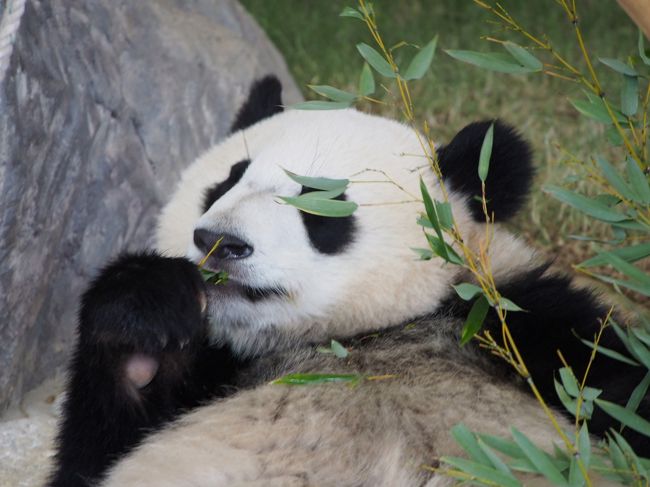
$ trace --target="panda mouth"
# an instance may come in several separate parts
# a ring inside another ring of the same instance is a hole
[[[280,288],[262,287],[254,287],[246,285],[242,285],[241,287],[243,294],[249,301],[253,302],[257,302],[274,297],[280,297],[284,298],[288,297],[289,293],[284,289]]]

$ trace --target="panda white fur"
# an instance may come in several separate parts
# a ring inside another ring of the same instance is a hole
[[[411,248],[427,246],[416,218],[423,208],[416,200],[422,176],[435,199],[444,199],[414,131],[403,124],[351,110],[321,111],[281,111],[280,84],[272,76],[255,83],[233,126],[233,134],[189,166],[160,218],[156,252],[123,255],[101,272],[83,297],[79,320],[79,339],[72,364],[52,486],[381,486],[449,485],[451,481],[430,471],[440,456],[462,454],[448,432],[459,421],[478,431],[505,435],[513,425],[547,448],[557,439],[541,408],[507,366],[472,344],[460,349],[457,341],[468,304],[453,298],[452,284],[469,279],[458,269],[437,259],[419,261]],[[526,244],[498,225],[490,243],[490,260],[501,292],[528,311],[510,314],[510,327],[538,387],[549,402],[558,405],[552,383],[554,370],[561,366],[555,352],[558,348],[580,375],[591,353],[575,335],[591,338],[605,312],[589,292],[574,288],[568,278],[553,274]],[[486,236],[482,212],[474,198],[481,191],[475,165],[488,122],[467,126],[448,145],[437,148],[455,219],[467,244],[476,250]],[[526,196],[532,175],[528,145],[510,128],[497,122],[488,185],[489,208],[501,222],[514,214]],[[353,180],[343,197],[361,205],[351,218],[327,218],[308,215],[278,201],[278,196],[295,196],[306,190],[286,175],[284,169],[303,175]],[[590,385],[606,389],[605,398],[624,404],[643,372],[598,356],[591,373]],[[268,382],[290,373],[359,374],[384,378],[360,381],[355,387],[339,384],[300,386],[273,385]],[[205,267],[228,272],[226,285],[204,285],[196,265],[221,237],[222,242]],[[342,359],[316,350],[334,338],[349,348],[349,357]],[[602,435],[612,423],[605,415],[594,415],[591,431]],[[647,439],[628,431],[628,440],[644,455],[650,452]],[[603,343],[610,348],[622,350],[615,336],[607,332]],[[500,337],[498,321],[490,314],[485,326]],[[646,397],[638,411],[647,418],[650,402]]]

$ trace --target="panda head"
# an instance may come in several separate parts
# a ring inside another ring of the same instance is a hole
[[[413,129],[397,122],[351,110],[315,111],[281,110],[280,83],[270,76],[254,84],[228,138],[205,154],[186,170],[174,196],[163,211],[159,223],[158,248],[165,253],[185,255],[198,264],[220,238],[221,242],[204,267],[228,272],[227,284],[209,286],[209,313],[214,341],[228,344],[241,354],[250,355],[301,340],[315,341],[379,330],[434,311],[450,292],[450,284],[459,279],[459,268],[435,259],[421,262],[411,248],[428,246],[416,219],[423,209],[419,199],[419,180],[422,176],[434,198],[443,200],[442,192],[428,164],[421,141]],[[484,234],[482,209],[475,199],[481,190],[476,170],[480,147],[490,122],[468,125],[446,147],[436,147],[455,218],[468,244],[477,246]],[[516,212],[528,190],[531,178],[530,149],[512,129],[496,122],[487,198],[497,218],[503,220]],[[288,177],[284,170],[307,176],[351,179],[351,184],[340,198],[356,202],[360,208],[351,216],[339,218],[313,216],[281,202],[278,196],[297,196],[309,190]],[[531,252],[505,231],[495,231],[492,246],[493,267],[505,262],[504,274],[530,261]]]

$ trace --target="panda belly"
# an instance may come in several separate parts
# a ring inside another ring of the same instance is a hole
[[[240,375],[241,390],[229,398],[202,407],[181,418],[168,429],[154,435],[112,470],[103,486],[262,486],[392,486],[451,485],[450,479],[434,475],[431,470],[443,455],[463,455],[449,434],[452,426],[462,422],[472,430],[492,434],[507,435],[511,425],[523,431],[540,446],[550,448],[555,437],[550,423],[537,403],[517,386],[496,376],[497,368],[477,357],[475,349],[459,352],[449,337],[435,332],[459,325],[445,317],[417,321],[414,327],[398,328],[377,336],[353,342],[348,358],[340,359],[305,347],[263,357]],[[291,385],[271,384],[266,381],[290,373],[358,374],[364,378],[355,384]],[[495,372],[488,380],[486,370]]]

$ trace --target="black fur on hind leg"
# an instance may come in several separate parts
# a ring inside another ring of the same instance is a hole
[[[103,270],[84,295],[79,315],[78,340],[70,366],[66,397],[58,438],[54,472],[48,483],[50,487],[77,487],[95,485],[113,462],[139,443],[148,431],[156,429],[185,410],[196,406],[208,398],[228,394],[232,376],[238,365],[228,349],[210,346],[206,337],[207,327],[203,311],[205,295],[204,283],[195,265],[183,258],[164,258],[152,253],[124,255]],[[156,363],[153,378],[140,384],[133,383],[126,369],[135,357],[145,357],[144,364]]]

